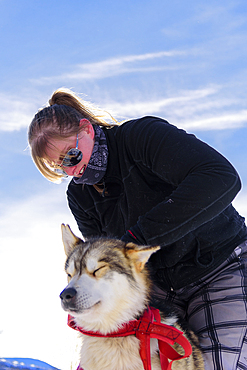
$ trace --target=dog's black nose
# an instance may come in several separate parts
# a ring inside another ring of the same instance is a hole
[[[77,292],[75,288],[66,288],[61,292],[60,296],[61,300],[68,301],[72,300],[75,296],[76,296]]]

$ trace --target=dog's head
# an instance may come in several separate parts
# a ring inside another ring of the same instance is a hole
[[[150,283],[145,265],[152,253],[156,252],[161,247],[138,246],[132,243],[127,244],[119,240],[103,238],[95,239],[84,242],[73,234],[69,226],[62,224],[62,234],[64,247],[67,258],[65,265],[65,269],[68,279],[68,285],[62,292],[60,296],[63,309],[75,317],[77,324],[83,326],[88,330],[99,330],[102,332],[109,332],[109,330],[116,330],[119,325],[136,317],[143,312],[147,303]]]

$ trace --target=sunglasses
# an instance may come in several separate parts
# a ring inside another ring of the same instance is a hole
[[[71,148],[65,155],[60,166],[61,167],[71,167],[75,166],[81,161],[83,156],[82,152],[78,149],[78,135],[77,133],[76,148]]]

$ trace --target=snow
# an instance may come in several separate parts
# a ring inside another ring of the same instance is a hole
[[[42,361],[29,358],[0,358],[0,369],[3,370],[15,369],[17,370],[21,369],[22,370],[58,370],[58,369]]]

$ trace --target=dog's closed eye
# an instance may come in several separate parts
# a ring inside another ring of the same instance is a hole
[[[98,278],[104,275],[108,268],[108,266],[106,265],[102,265],[104,266],[101,266],[95,270],[93,272],[93,276],[97,278]]]

